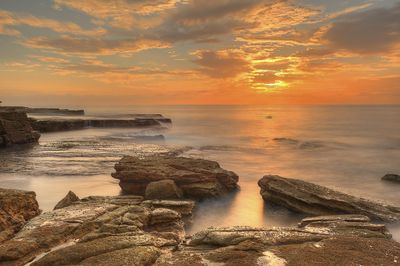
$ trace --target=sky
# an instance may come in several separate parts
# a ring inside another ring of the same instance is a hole
[[[33,106],[107,106],[197,104],[400,104],[400,0],[281,0],[84,0],[0,0],[0,99],[3,103]]]

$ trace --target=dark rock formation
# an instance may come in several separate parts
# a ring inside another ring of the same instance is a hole
[[[150,182],[147,186],[145,192],[145,198],[148,199],[178,199],[182,197],[182,192],[176,185],[174,181],[169,179],[165,179],[165,180],[156,181],[154,182]]]
[[[54,206],[54,210],[63,208],[71,205],[75,202],[79,201],[80,200],[79,198],[74,192],[70,191],[69,191],[65,197],[57,203],[55,207]]]
[[[6,265],[22,265],[33,260],[32,265],[142,265],[152,265],[161,253],[177,248],[184,238],[184,224],[181,217],[191,215],[193,202],[184,201],[180,202],[149,201],[143,202],[143,197],[131,196],[105,197],[95,196],[76,201],[66,207],[41,214],[28,222],[29,223],[11,239],[0,244],[0,261]],[[185,213],[180,213],[178,209],[184,209]]]
[[[284,178],[279,176],[271,175],[266,175],[258,183],[261,189],[261,195],[265,201],[274,203],[295,211],[312,215],[350,214],[358,214],[365,215],[375,220],[388,221],[400,221],[400,208],[382,204],[359,198],[339,192],[317,185],[300,180]]]
[[[381,178],[383,179],[381,180],[396,182],[400,183],[400,175],[394,174],[387,174]]]
[[[13,234],[21,229],[22,227],[27,221],[40,214],[38,203],[36,200],[36,194],[33,192],[10,189],[6,189],[0,188],[0,243],[8,238]]]
[[[11,112],[5,111],[0,109],[0,148],[9,146],[15,144],[24,144],[33,143],[37,142],[41,135],[38,132],[34,131],[27,117],[26,113],[20,112]]]
[[[169,179],[173,180],[179,188],[183,191],[184,197],[199,199],[220,196],[237,188],[238,176],[233,172],[222,169],[217,162],[206,160],[181,157],[153,155],[142,158],[129,156],[123,157],[115,166],[116,172],[111,175],[120,180],[120,186],[125,193],[129,194],[144,195],[147,185],[152,182]]]
[[[96,128],[137,128],[146,127],[161,126],[161,123],[156,119],[148,118],[142,118],[126,120],[116,119],[52,119],[46,120],[30,118],[31,123],[33,128],[41,132],[52,132],[72,130],[76,130],[93,127]]]
[[[31,107],[15,106],[6,106],[2,107],[2,109],[10,111],[14,111],[23,112],[31,114],[36,114],[57,115],[83,115],[85,114],[84,110],[73,110],[69,109],[51,108],[35,108]]]

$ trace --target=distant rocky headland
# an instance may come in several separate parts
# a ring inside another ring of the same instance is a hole
[[[100,119],[86,118],[84,110],[76,110],[53,108],[36,108],[13,106],[0,106],[0,147],[6,147],[18,144],[28,144],[38,142],[41,133],[66,131],[71,130],[78,130],[88,128],[133,128],[156,127],[162,127],[163,124],[168,124],[172,123],[171,119],[165,117],[160,114],[132,114],[130,119],[114,119],[108,118]],[[60,116],[56,118],[36,118],[28,117],[28,114],[42,114]],[[70,119],[66,116],[80,116],[82,117]]]

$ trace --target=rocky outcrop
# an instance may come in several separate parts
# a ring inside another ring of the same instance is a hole
[[[129,156],[124,156],[115,166],[116,172],[111,175],[120,180],[120,186],[124,193],[140,195],[144,195],[147,187],[149,183],[164,180],[172,180],[183,193],[183,197],[190,198],[201,199],[209,197],[215,197],[223,195],[237,188],[238,176],[233,172],[222,169],[217,162],[206,160],[172,156],[166,156],[154,155],[141,158]]]
[[[345,194],[331,189],[303,181],[295,179],[284,178],[276,175],[266,175],[258,183],[261,189],[261,195],[265,201],[274,203],[282,206],[297,212],[314,215],[349,214],[358,214],[365,215],[375,220],[386,221],[400,221],[400,208],[375,202]]]
[[[400,175],[394,174],[387,174],[381,178],[382,180],[387,181],[397,182],[400,183]]]
[[[21,144],[36,143],[40,137],[40,135],[38,132],[34,131],[27,117],[26,113],[20,112],[11,112],[0,110],[0,148],[10,146],[16,144]]]
[[[40,214],[38,203],[36,200],[36,194],[33,192],[18,190],[10,189],[6,189],[0,188],[0,243],[5,240],[8,239],[11,235],[20,230],[27,221]]]
[[[210,228],[199,232],[193,235],[188,242],[188,246],[184,246],[179,250],[167,255],[161,255],[154,265],[180,265],[179,261],[188,261],[192,265],[307,265],[394,265],[400,253],[400,244],[392,240],[384,225],[372,224],[367,216],[347,216],[314,217],[310,220],[303,220],[298,228],[274,228],[270,229],[241,226],[225,228]]]
[[[153,265],[157,266],[174,265],[328,265],[394,265],[400,254],[400,244],[393,241],[385,226],[371,223],[367,216],[354,215],[305,218],[297,228],[259,228],[242,226],[226,228],[208,228],[191,236],[185,236],[183,217],[190,217],[195,202],[189,201],[145,200],[139,196],[128,196],[106,197],[95,196],[82,199],[74,202],[69,206],[44,213],[32,219],[12,238],[0,244],[0,265],[24,265],[29,262],[31,266],[72,265]]]
[[[140,118],[124,120],[120,119],[51,119],[47,120],[30,118],[31,124],[34,129],[40,132],[54,132],[72,130],[77,130],[87,128],[135,128],[148,127],[161,126],[159,119],[147,118]]]
[[[70,206],[71,205],[75,202],[79,201],[80,200],[79,198],[74,192],[70,191],[69,191],[65,197],[57,203],[55,207],[54,206],[54,210],[59,209]]]
[[[58,108],[35,108],[31,107],[15,106],[6,106],[2,107],[4,110],[13,111],[23,112],[31,114],[36,114],[57,115],[83,115],[85,114],[84,110],[80,109],[81,110],[62,109]]]
[[[33,265],[135,265],[152,265],[161,253],[167,252],[177,247],[184,239],[184,224],[182,218],[191,215],[194,203],[186,201],[179,202],[163,201],[143,201],[142,197],[132,196],[102,197],[96,196],[82,199],[78,201],[74,201],[71,205],[42,214],[29,221],[22,230],[17,233],[13,238],[0,244],[0,261],[5,265],[23,265],[31,260]],[[182,214],[179,209],[185,210]]]

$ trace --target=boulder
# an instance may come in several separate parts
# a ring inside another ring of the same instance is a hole
[[[387,181],[397,182],[400,183],[400,175],[394,174],[387,174],[381,178],[382,180]]]
[[[60,201],[58,202],[54,208],[54,210],[63,208],[69,206],[75,202],[79,201],[80,200],[79,198],[74,192],[70,191],[69,191],[65,197]]]
[[[162,180],[153,182],[150,182],[146,187],[145,194],[145,198],[148,199],[178,199],[182,197],[182,191],[178,188],[173,180],[167,179],[166,180]]]
[[[38,139],[40,138],[40,134],[38,132],[34,131],[26,114],[27,113],[21,112],[5,111],[0,109],[0,148],[10,146],[16,144],[20,144],[37,143]]]
[[[209,197],[215,197],[223,195],[238,188],[238,177],[235,173],[223,169],[217,162],[201,159],[188,158],[165,155],[153,155],[142,157],[124,156],[115,166],[116,172],[112,174],[113,177],[120,180],[120,186],[124,193],[130,194],[145,195],[146,188],[149,183],[164,180],[173,180],[178,187],[182,190],[184,197],[190,198],[201,199]]]
[[[10,189],[6,189],[0,188],[0,242],[4,241],[22,228],[27,221],[40,214],[40,210],[38,204],[36,200],[36,195],[34,192],[18,190]]]
[[[313,215],[351,214],[358,214],[365,215],[375,220],[386,221],[400,221],[400,208],[375,202],[345,194],[331,189],[300,180],[285,178],[274,175],[265,175],[258,183],[261,189],[261,195],[266,202],[271,202],[282,206],[297,212]]]

